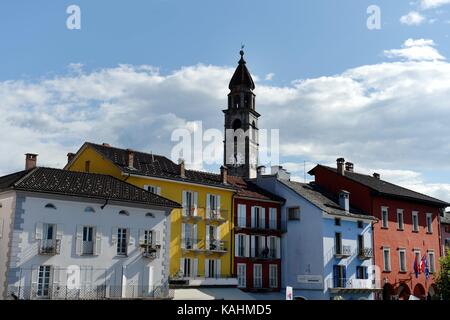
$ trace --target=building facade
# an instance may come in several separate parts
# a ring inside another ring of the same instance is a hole
[[[47,168],[35,168],[0,178],[0,207],[2,230],[0,238],[0,291],[3,299],[75,299],[170,298],[168,280],[169,276],[170,236],[170,214],[179,204],[138,188],[110,176],[72,172]]]
[[[363,212],[350,207],[348,202],[340,203],[339,199],[327,193],[313,184],[305,184],[291,181],[288,173],[280,167],[273,167],[271,174],[259,173],[255,182],[261,187],[285,199],[285,203],[281,209],[281,220],[283,228],[281,249],[282,255],[282,288],[289,286],[293,288],[294,298],[299,299],[325,300],[334,299],[374,299],[374,293],[380,290],[380,285],[374,280],[372,266],[372,223],[374,219]],[[348,201],[348,193],[343,193]]]
[[[450,248],[450,212],[444,212],[440,219],[441,227],[441,237],[442,255],[445,256],[447,255]]]
[[[237,286],[237,280],[233,276],[232,226],[232,199],[235,189],[226,181],[227,173],[224,167],[221,174],[215,174],[185,169],[184,162],[177,164],[163,156],[116,148],[106,144],[100,145],[86,142],[76,154],[69,154],[69,161],[65,169],[73,171],[94,172],[108,174],[123,180],[138,187],[146,189],[182,204],[182,208],[173,210],[171,217],[170,261],[170,277],[189,286]]]
[[[401,187],[380,179],[380,175],[375,173],[373,176],[365,175],[354,172],[354,164],[346,162],[343,158],[339,158],[335,168],[318,165],[309,172],[314,175],[316,184],[335,195],[339,194],[340,190],[347,190],[352,196],[350,200],[351,205],[371,215],[380,221],[373,224],[374,251],[375,263],[379,270],[383,291],[378,298],[389,299],[409,299],[411,295],[424,300],[428,295],[435,296],[436,290],[433,278],[439,267],[439,259],[441,251],[439,231],[439,216],[441,212],[448,204],[439,200]]]
[[[229,180],[232,185],[238,188],[238,192],[234,198],[234,268],[238,281],[238,287],[244,290],[249,291],[265,292],[270,291],[279,291],[281,286],[281,206],[284,200],[259,187],[246,179],[239,177],[229,176]]]

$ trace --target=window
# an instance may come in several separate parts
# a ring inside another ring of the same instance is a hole
[[[144,189],[152,193],[159,195],[161,194],[161,188],[157,186],[151,185],[144,185]]]
[[[118,228],[117,241],[117,255],[122,255],[126,256],[127,255],[128,239],[128,230],[125,228]]]
[[[273,259],[277,258],[277,237],[276,237],[271,236],[267,238],[268,251],[269,249],[268,256],[269,258]]]
[[[49,209],[53,209],[56,210],[57,209],[55,205],[51,203],[49,203],[45,205],[45,208]]]
[[[216,219],[221,218],[220,201],[220,195],[208,194],[206,196],[206,214],[208,218],[211,218]]]
[[[398,230],[404,230],[404,220],[403,209],[398,209],[397,212],[397,221],[398,227],[397,225]]]
[[[341,254],[342,252],[342,238],[341,233],[335,233],[335,253],[337,254]]]
[[[276,230],[277,228],[278,223],[277,222],[277,209],[275,208],[270,208],[269,211],[269,228],[272,230]]]
[[[263,207],[255,206],[253,207],[252,208],[252,214],[251,212],[252,218],[252,227],[258,229],[265,229],[266,227],[265,210]]]
[[[384,270],[382,271],[389,272],[391,271],[390,250],[389,248],[383,248],[383,267]]]
[[[362,235],[358,235],[358,252],[360,255],[364,254],[365,245],[364,242],[364,236]]]
[[[141,236],[141,247],[142,245],[144,249],[144,253],[149,254],[151,253],[154,248],[153,249],[153,244],[156,244],[155,239],[155,235],[153,231],[151,230],[142,230]]]
[[[123,215],[128,216],[131,214],[127,211],[125,210],[120,210],[119,213],[119,215]]]
[[[240,235],[237,235],[237,240],[238,240],[236,244],[237,248],[237,256],[240,257],[245,257],[246,255],[246,236],[242,234],[238,234]]]
[[[382,207],[382,228],[388,228],[388,208],[386,207]]]
[[[182,223],[182,248],[191,250],[193,249],[197,249],[197,224]],[[209,239],[212,240],[214,239]]]
[[[361,220],[357,221],[357,226],[359,229],[363,229],[364,225],[363,221],[359,221]]]
[[[238,222],[238,227],[244,228],[247,226],[246,215],[246,205],[242,204],[239,204],[238,207],[238,219],[237,224]]]
[[[406,250],[404,249],[399,249],[399,268],[400,272],[405,272],[407,271],[406,262]]]
[[[84,211],[86,213],[95,213],[95,209],[92,207],[86,207]]]
[[[197,192],[187,191],[183,191],[182,199],[183,215],[186,216],[197,216],[197,210],[198,194]]]
[[[186,277],[191,277],[192,275],[192,259],[190,258],[182,258],[183,267],[182,265],[183,271],[183,276]]]
[[[337,288],[345,288],[347,283],[346,276],[346,267],[342,265],[334,265],[333,268],[333,273],[334,287]]]
[[[36,295],[39,297],[44,298],[49,297],[50,289],[50,284],[51,266],[45,265],[47,266],[39,266],[38,272],[37,287]]]
[[[89,173],[90,171],[90,161],[85,161],[85,172]]]
[[[262,265],[260,264],[254,264],[253,277],[253,287],[256,288],[262,288]]]
[[[335,218],[335,225],[337,226],[341,226],[341,219],[339,218]]]
[[[94,251],[94,227],[86,226],[84,226],[83,229],[82,248],[82,254],[85,255],[93,255]]]
[[[361,266],[357,266],[356,269],[356,278],[359,279],[368,279],[368,276],[367,267]]]
[[[412,214],[412,231],[414,232],[418,232],[419,230],[418,216],[418,212],[417,211],[413,211]]]
[[[435,255],[433,251],[429,251],[428,253],[428,257],[429,271],[430,273],[434,273],[435,271]]]
[[[420,250],[414,250],[415,263],[417,260],[417,264],[419,267],[420,269],[421,261],[421,255]]]
[[[288,220],[300,220],[300,208],[298,207],[287,208],[288,212]]]
[[[271,264],[270,266],[269,264],[269,287],[272,288],[277,288],[278,286],[278,266],[276,265]]]
[[[246,264],[242,264],[240,263],[238,264],[237,265],[238,285],[239,288],[245,288],[246,286]]]
[[[432,233],[433,229],[432,231],[432,215],[431,213],[427,213],[426,216],[426,221],[427,233]]]

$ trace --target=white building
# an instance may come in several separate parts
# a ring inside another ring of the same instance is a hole
[[[0,293],[3,298],[17,297],[23,299],[93,299],[116,298],[165,298],[168,294],[170,223],[170,211],[179,204],[109,176],[44,168],[35,168],[0,178]]]

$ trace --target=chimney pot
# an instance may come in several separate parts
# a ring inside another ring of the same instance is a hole
[[[347,212],[349,212],[350,211],[349,196],[350,195],[348,191],[342,190],[341,189],[339,196],[339,203],[342,209],[343,209]]]
[[[345,163],[345,159],[343,158],[339,158],[335,161],[337,161],[337,170],[338,174],[343,175],[345,175],[344,165]]]
[[[381,177],[379,173],[373,173],[373,177],[377,179],[380,179]]]
[[[187,177],[185,175],[185,163],[184,159],[182,159],[180,158],[178,162],[180,167],[180,176],[183,178]]]
[[[128,168],[134,168],[134,156],[135,154],[133,150],[129,149],[127,149],[127,164]]]
[[[354,172],[354,164],[350,162],[346,162],[345,166],[345,170],[349,172]]]
[[[74,153],[68,153],[67,156],[68,163],[70,163],[72,161],[76,154]]]
[[[266,167],[264,166],[258,166],[257,169],[257,176],[261,176],[265,174]]]
[[[25,153],[26,159],[25,166],[25,170],[27,170],[34,169],[37,165],[37,154],[27,153],[26,155]]]
[[[107,147],[111,147],[111,145],[107,143],[102,143],[103,146]]]
[[[220,170],[221,174],[221,179],[223,184],[227,184],[228,183],[227,179],[228,181],[228,168],[225,166],[221,166]]]

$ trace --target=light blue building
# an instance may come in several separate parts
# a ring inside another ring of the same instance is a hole
[[[354,208],[349,208],[349,192],[342,191],[338,200],[313,183],[307,184],[291,181],[289,173],[280,167],[273,167],[270,175],[264,175],[262,167],[258,171],[258,176],[255,180],[258,185],[279,196],[285,198],[286,202],[282,209],[282,221],[284,229],[281,246],[282,262],[282,288],[293,287],[294,298],[317,300],[340,299],[373,299],[375,292],[379,290],[380,284],[375,280],[375,270],[373,266],[372,223],[376,219]]]

